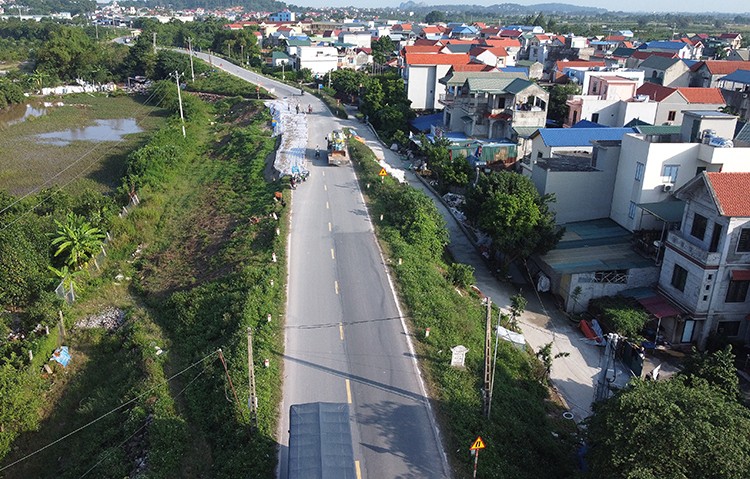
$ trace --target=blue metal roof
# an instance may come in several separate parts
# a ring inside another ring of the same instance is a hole
[[[680,50],[686,46],[686,44],[682,42],[664,41],[654,41],[646,43],[648,49],[659,49],[676,50]]]
[[[720,78],[720,80],[736,82],[737,83],[750,84],[750,70],[737,70],[730,74]]]
[[[421,132],[430,131],[432,125],[441,126],[443,125],[443,113],[436,113],[434,114],[421,116],[413,119],[409,122],[412,127]]]
[[[587,120],[581,120],[572,126],[571,128],[606,128],[606,126]]]
[[[529,68],[527,67],[512,66],[510,67],[504,67],[500,68],[500,71],[507,72],[517,72],[529,74]]]
[[[545,144],[550,147],[566,147],[589,146],[591,141],[616,140],[621,140],[624,135],[636,131],[632,128],[570,128],[558,129],[547,128],[539,129],[538,132],[542,137]]]

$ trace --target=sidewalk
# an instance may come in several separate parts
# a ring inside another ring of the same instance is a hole
[[[553,355],[566,351],[569,356],[554,360],[551,376],[553,386],[559,391],[577,422],[591,415],[591,402],[594,395],[596,378],[600,370],[600,361],[604,348],[589,344],[574,324],[561,312],[557,309],[550,295],[537,295],[530,284],[524,284],[521,291],[528,302],[526,311],[518,321],[526,340],[535,351],[546,344],[553,342]],[[518,287],[506,282],[497,281],[474,246],[440,198],[420,180],[414,172],[406,169],[403,161],[398,154],[384,147],[371,129],[360,123],[353,127],[388,170],[397,170],[396,177],[423,191],[435,200],[436,206],[445,219],[450,235],[451,242],[448,248],[456,261],[475,267],[476,286],[499,307],[509,309],[511,296],[519,292]],[[615,385],[623,386],[629,379],[628,373],[618,364]]]

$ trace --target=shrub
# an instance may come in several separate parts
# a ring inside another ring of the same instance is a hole
[[[472,266],[460,263],[453,263],[449,265],[447,274],[449,281],[456,286],[463,288],[465,288],[475,283],[474,273],[474,269]]]
[[[641,331],[649,319],[647,312],[636,302],[633,299],[622,296],[608,296],[591,300],[589,307],[592,313],[600,319],[607,328],[623,336],[630,338],[638,338]]]

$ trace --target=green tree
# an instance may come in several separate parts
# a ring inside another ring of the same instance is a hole
[[[155,70],[157,55],[154,51],[152,43],[150,39],[151,35],[145,30],[140,36],[138,36],[135,42],[131,47],[121,66],[121,70],[124,77],[133,76],[144,76],[152,78]]]
[[[385,97],[381,83],[378,81],[370,81],[367,86],[364,93],[360,109],[364,114],[372,117],[377,112],[383,108]]]
[[[732,346],[728,345],[724,349],[712,353],[708,352],[700,352],[694,349],[692,353],[685,362],[682,370],[680,374],[686,377],[688,384],[692,384],[695,380],[699,378],[706,381],[711,385],[726,393],[728,397],[739,400],[740,396],[739,381],[735,365],[735,356],[732,352]]]
[[[503,253],[503,267],[507,268],[516,259],[526,258],[533,254],[543,254],[555,247],[564,232],[555,226],[554,215],[549,209],[549,204],[555,200],[551,195],[540,196],[530,179],[518,174],[504,171],[489,175],[480,174],[478,183],[467,192],[464,210],[468,219],[478,226],[492,238],[494,250]]]
[[[590,447],[589,454],[591,477],[617,479],[701,479],[705,478],[738,479],[750,478],[750,412],[743,406],[703,380],[697,379],[689,385],[686,378],[678,376],[666,381],[652,381],[634,380],[631,386],[610,399],[595,405],[595,413],[588,421],[587,434]]]
[[[65,259],[64,263],[72,269],[83,269],[95,254],[97,254],[101,247],[105,236],[98,228],[91,226],[89,222],[82,216],[70,213],[66,217],[65,223],[55,220],[57,230],[51,244],[58,247],[53,255],[57,257],[63,254]]]
[[[422,248],[433,258],[441,257],[449,239],[444,220],[438,211],[433,201],[422,192],[407,185],[398,185],[394,194],[386,196],[387,203],[384,214],[384,220],[387,224],[395,226],[407,243]]]
[[[446,22],[446,16],[443,11],[435,10],[431,10],[425,17],[424,21],[429,24],[442,23]]]
[[[397,47],[396,46],[389,36],[382,36],[371,43],[374,63],[382,64],[389,60],[393,55]]]
[[[559,127],[566,121],[568,114],[568,107],[566,103],[569,95],[580,94],[580,87],[574,84],[570,83],[568,84],[558,84],[552,87],[550,94],[548,112],[548,119],[553,120]]]
[[[35,58],[37,68],[53,75],[64,81],[68,81],[86,77],[86,73],[90,72],[100,61],[99,51],[93,41],[86,35],[82,29],[75,27],[64,27],[51,33],[50,38],[36,50]]]

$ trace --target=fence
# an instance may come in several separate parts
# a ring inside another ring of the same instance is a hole
[[[74,283],[70,280],[70,276],[62,279],[55,289],[57,296],[70,304],[76,300],[76,296]],[[100,269],[100,264],[103,263],[107,255],[106,247],[113,241],[110,232],[106,232],[105,238],[101,246],[101,252],[92,258],[92,263],[98,272]],[[131,193],[129,203],[123,207],[117,215],[121,218],[127,217],[131,209],[140,204],[140,199],[136,193]]]

